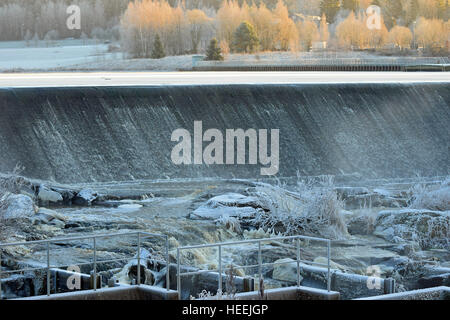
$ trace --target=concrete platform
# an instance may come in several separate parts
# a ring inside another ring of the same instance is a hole
[[[18,299],[14,300],[178,300],[178,292],[173,290],[167,291],[166,289],[162,288],[144,285],[138,286],[124,286],[94,290],[81,291],[70,293],[54,294],[50,296],[41,296]]]
[[[271,289],[265,290],[264,295],[264,300],[295,300],[293,301],[302,300],[340,300],[340,293],[338,292],[312,288],[302,286],[298,287],[290,287]],[[258,291],[253,291],[251,292],[239,293],[234,296],[233,300],[261,300],[260,296]],[[204,299],[206,300],[215,299],[215,297]]]
[[[450,300],[450,287],[440,286],[441,287],[436,287],[424,289],[410,291],[377,296],[357,299],[354,300]]]

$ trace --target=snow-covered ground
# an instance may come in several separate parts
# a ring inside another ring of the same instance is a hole
[[[99,63],[123,58],[121,53],[112,53],[108,52],[108,44],[100,43],[95,43],[94,41],[84,42],[77,40],[65,40],[63,41],[51,41],[53,42],[39,41],[38,43],[32,42],[28,43],[24,42],[0,42],[0,71],[41,70],[49,70],[53,69],[64,68],[75,65],[93,63]]]
[[[22,41],[0,42],[0,72],[90,71],[167,71],[188,70],[193,67],[193,55],[170,56],[160,59],[128,59],[125,54],[118,51],[120,44],[116,43],[111,44],[93,40],[68,39],[55,41]],[[348,63],[352,64],[365,63],[374,64],[378,63],[387,64],[417,64],[448,63],[448,58],[408,57],[384,57],[366,52],[262,52],[255,54],[229,54],[225,56],[225,61],[220,63],[228,66],[251,65],[263,65],[328,64],[332,63],[343,64]],[[216,64],[218,62],[202,61],[197,66],[207,66]],[[110,45],[115,48],[112,53],[109,49]]]

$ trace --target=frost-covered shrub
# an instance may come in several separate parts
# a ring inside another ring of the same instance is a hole
[[[384,238],[389,241],[395,242],[404,240],[416,242],[422,249],[435,248],[439,248],[450,249],[450,212],[433,211],[426,209],[402,209],[400,210],[385,210],[378,213],[374,234]]]
[[[329,238],[336,239],[345,238],[348,234],[345,220],[341,212],[343,209],[343,203],[334,189],[333,180],[328,176],[322,178],[318,183],[311,180],[299,180],[299,181],[293,193],[280,186],[274,186],[263,184],[256,186],[255,193],[269,210],[257,216],[254,221],[257,226],[269,231],[279,232],[285,235],[296,235],[302,233],[307,234],[318,235]]]
[[[450,249],[450,219],[439,218],[435,217],[427,221],[427,232],[420,234],[414,234],[414,238],[419,245],[420,245],[422,249],[435,248]]]
[[[411,195],[409,201],[410,205],[409,206],[410,208],[419,209],[427,209],[432,210],[445,211],[450,210],[450,175],[443,181],[437,185],[428,185],[424,183],[420,183],[413,186],[410,190]]]
[[[234,217],[226,216],[224,216],[216,220],[216,224],[224,227],[228,230],[229,230],[238,234],[241,234],[242,232],[240,221]]]
[[[9,195],[19,193],[21,188],[26,182],[24,178],[20,176],[20,175],[23,170],[22,166],[16,165],[16,166],[11,173],[1,176],[0,177],[0,241],[4,240],[11,233],[6,222],[3,217],[3,213],[6,211]]]
[[[20,176],[20,175],[23,170],[18,164],[11,173],[1,176],[0,177],[0,210],[5,203],[7,195],[12,193],[15,194],[19,193],[22,186],[26,184],[26,182],[24,178]]]

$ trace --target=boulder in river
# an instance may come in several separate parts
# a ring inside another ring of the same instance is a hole
[[[34,216],[36,211],[35,206],[33,200],[29,196],[20,194],[8,194],[10,195],[5,195],[2,201],[4,204],[4,209],[2,213],[2,217],[7,220],[14,219],[26,219]]]
[[[206,205],[212,208],[224,206],[231,207],[243,207],[262,208],[262,205],[257,197],[247,196],[241,194],[235,193],[228,193],[226,194],[220,195],[212,198],[207,201]]]
[[[53,225],[57,227],[64,228],[65,224],[66,218],[59,214],[55,211],[49,209],[43,208],[39,208],[37,214],[34,216],[32,220],[33,224],[48,224]]]
[[[190,215],[190,219],[196,219],[215,220],[226,217],[232,217],[244,219],[249,219],[253,218],[258,214],[263,211],[263,209],[257,198],[234,193],[229,193],[223,195],[217,196],[210,199],[206,203],[195,210]]]
[[[42,184],[39,188],[38,197],[39,201],[46,203],[50,202],[55,203],[62,201],[63,201],[63,198],[61,194],[57,192],[50,189],[43,185]]]
[[[98,195],[94,190],[90,189],[83,189],[74,197],[73,202],[76,205],[84,206],[88,206],[92,204],[93,201],[97,199]]]
[[[281,264],[276,264],[274,267],[272,277],[273,279],[281,281],[296,282],[297,282],[297,262],[294,260],[290,258],[286,258],[284,259],[280,259],[275,261],[275,263],[283,263]],[[303,279],[300,275],[300,281]]]
[[[373,232],[373,228],[374,220],[371,216],[367,215],[357,215],[359,216],[352,217],[349,221],[347,226],[348,232],[352,235],[368,235],[372,233]]]
[[[221,218],[230,217],[246,219],[250,219],[255,217],[259,213],[258,209],[255,209],[251,207],[223,207],[211,208],[207,206],[201,206],[190,214],[190,218],[196,220],[216,220]]]

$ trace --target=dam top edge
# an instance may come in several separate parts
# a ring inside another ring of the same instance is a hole
[[[185,86],[228,85],[276,85],[351,84],[384,84],[405,83],[409,84],[432,83],[450,83],[450,74],[446,72],[416,72],[412,73],[402,72],[272,72],[123,72],[107,72],[103,73],[41,73],[19,74],[0,74],[0,88],[6,89],[11,88],[46,88],[101,87],[152,87]]]
[[[33,89],[62,91],[67,90],[79,90],[92,89],[105,90],[128,89],[132,90],[137,89],[160,89],[183,88],[223,88],[227,87],[232,88],[248,88],[269,87],[276,88],[303,87],[303,88],[324,86],[324,85],[337,88],[342,87],[364,88],[370,86],[382,87],[403,86],[403,87],[429,85],[450,86],[450,80],[448,81],[395,81],[389,82],[385,81],[371,82],[309,82],[297,83],[293,82],[277,83],[231,83],[209,84],[151,84],[145,85],[141,84],[111,85],[68,85],[62,86],[58,85],[38,86],[0,86],[0,91],[28,91]]]

